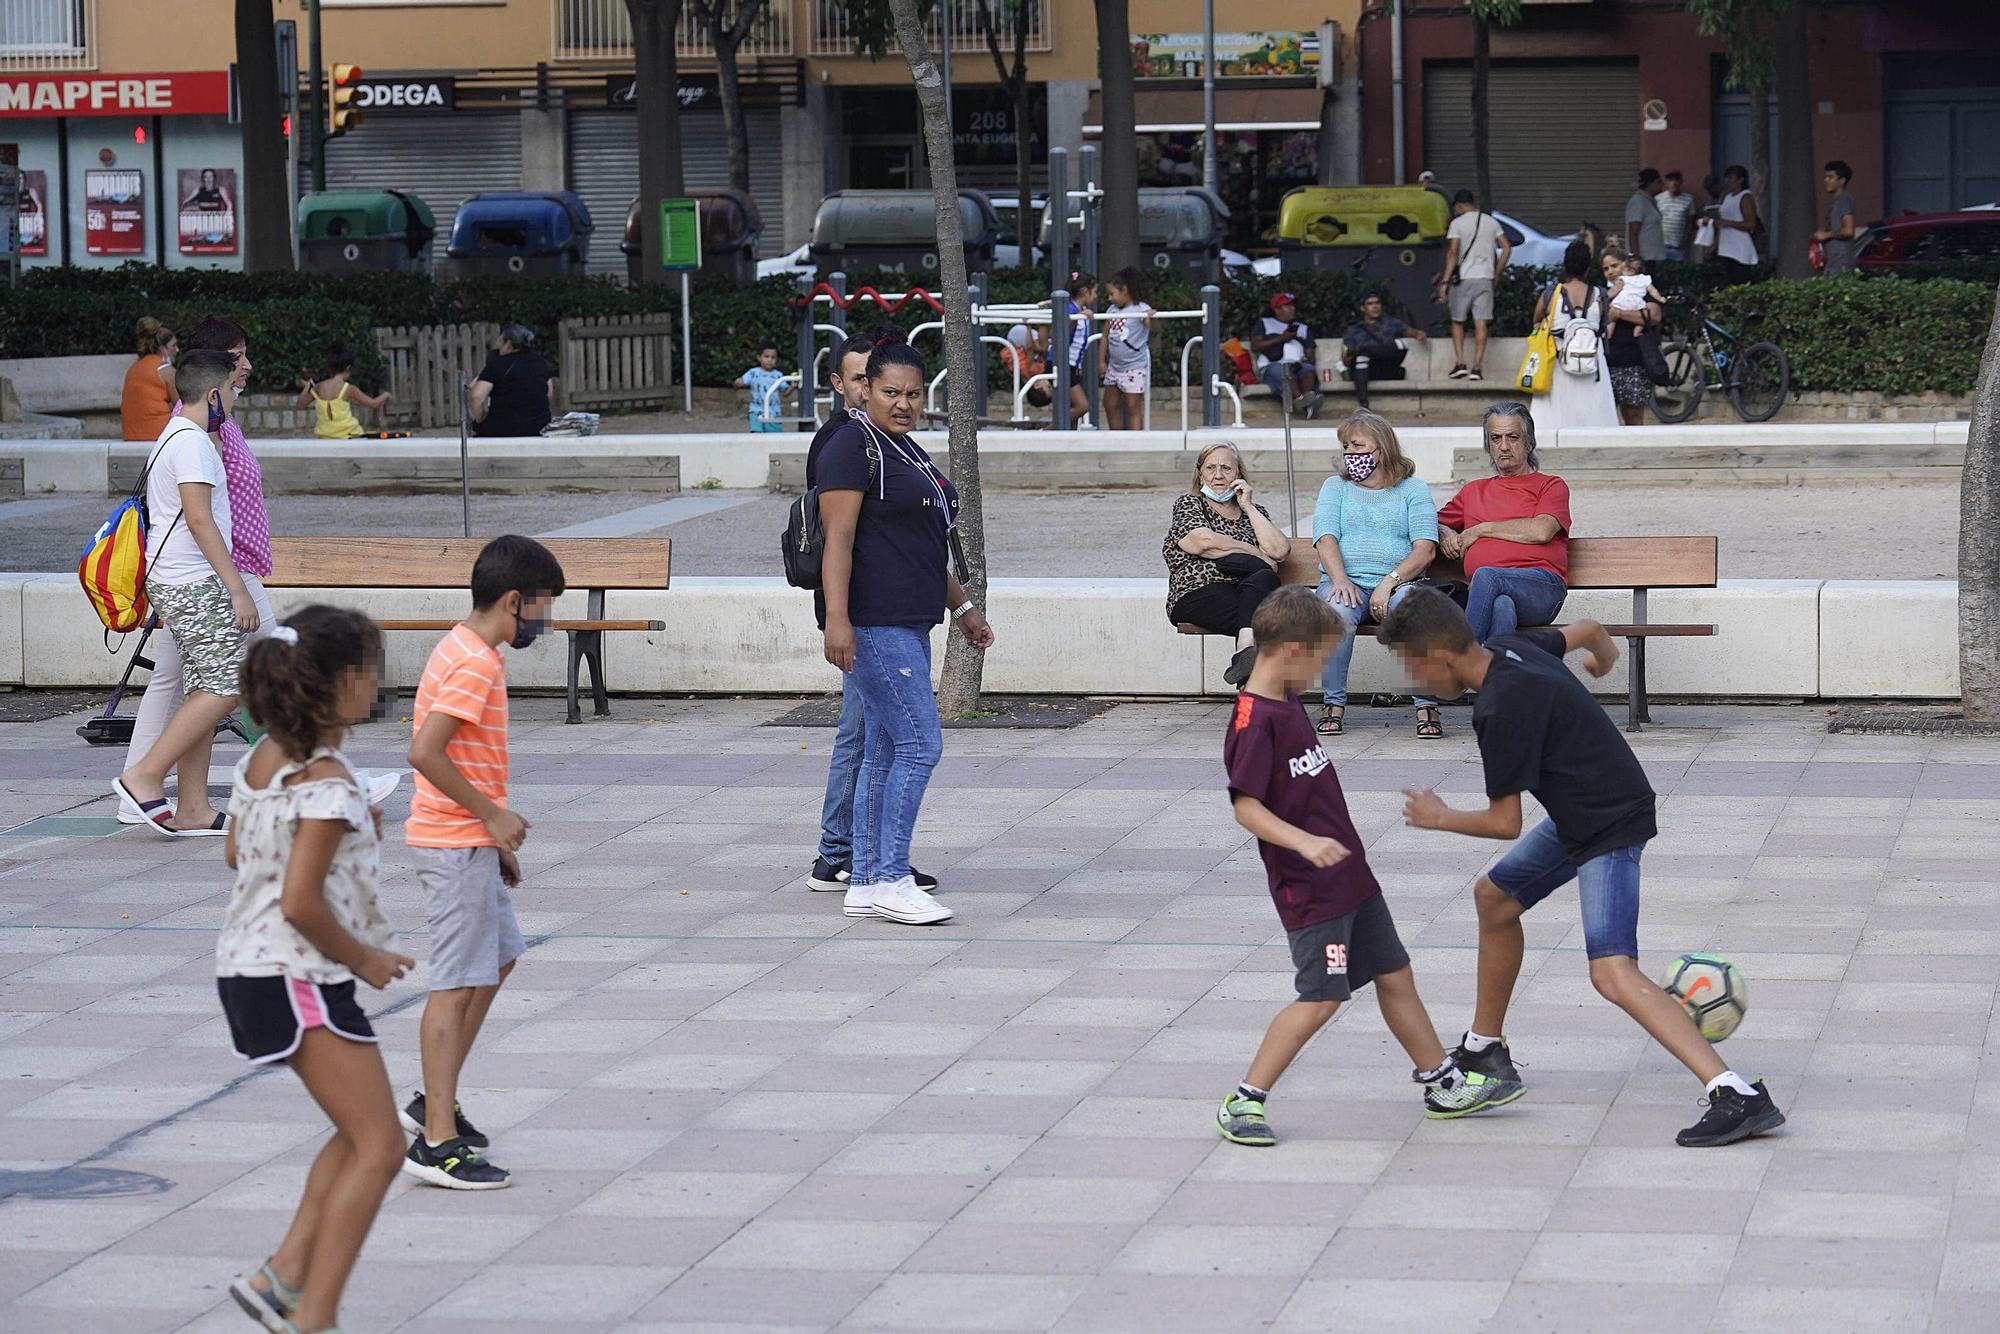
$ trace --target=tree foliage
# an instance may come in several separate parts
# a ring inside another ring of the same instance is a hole
[[[1723,40],[1728,58],[1727,86],[1741,92],[1770,85],[1775,73],[1775,46],[1773,38],[1776,22],[1794,0],[1687,0],[1687,9],[1695,16],[1698,33]]]

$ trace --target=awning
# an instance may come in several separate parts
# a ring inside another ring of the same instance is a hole
[[[1270,89],[1218,89],[1216,96],[1216,128],[1223,131],[1290,130],[1317,130],[1320,124],[1321,94],[1317,88],[1278,88]],[[1203,128],[1203,96],[1200,90],[1140,90],[1135,95],[1136,128],[1139,133],[1198,132]],[[1082,129],[1086,138],[1102,135],[1102,93],[1091,93]]]

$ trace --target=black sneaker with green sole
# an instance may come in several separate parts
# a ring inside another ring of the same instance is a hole
[[[509,1173],[486,1161],[478,1150],[461,1139],[454,1139],[437,1146],[430,1146],[420,1133],[414,1139],[401,1167],[403,1173],[427,1184],[455,1190],[492,1190],[509,1186]]]
[[[1525,1084],[1511,1059],[1511,1053],[1506,1040],[1503,1036],[1498,1042],[1477,1053],[1470,1051],[1463,1039],[1452,1055],[1459,1070],[1468,1074],[1477,1074],[1487,1078],[1521,1085],[1525,1090]]]
[[[398,1115],[405,1133],[421,1137],[425,1134],[427,1106],[425,1094],[418,1092]],[[476,1129],[463,1113],[461,1105],[454,1102],[455,1137],[476,1148],[483,1149],[490,1147],[489,1137]]]

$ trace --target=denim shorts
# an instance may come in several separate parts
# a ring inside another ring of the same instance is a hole
[[[1612,849],[1578,865],[1572,861],[1552,820],[1544,820],[1516,843],[1486,874],[1489,880],[1528,909],[1573,879],[1577,880],[1587,954],[1592,959],[1623,955],[1638,959],[1637,930],[1640,906],[1640,865],[1643,843]]]

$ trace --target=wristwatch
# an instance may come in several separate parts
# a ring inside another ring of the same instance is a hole
[[[973,600],[969,598],[957,607],[952,609],[950,613],[952,619],[957,620],[961,618],[967,613],[974,609],[975,604]]]

